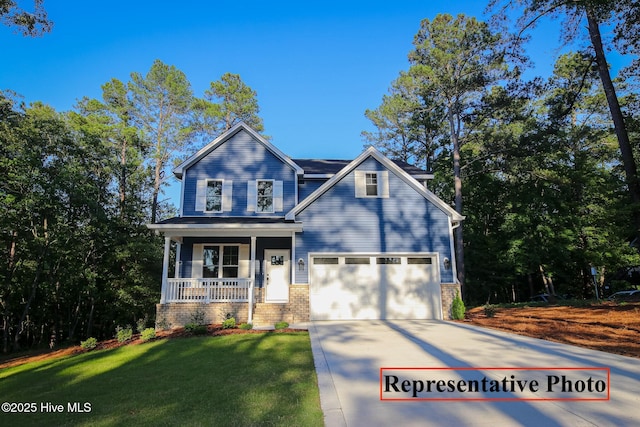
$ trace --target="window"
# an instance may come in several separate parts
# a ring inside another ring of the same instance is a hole
[[[355,183],[355,196],[358,198],[389,198],[389,174],[387,170],[379,171],[365,171],[358,170],[354,171]]]
[[[232,180],[214,179],[201,179],[197,181],[196,188],[195,211],[199,212],[214,213],[228,212],[232,210],[232,194],[233,184]]]
[[[205,211],[210,212],[222,212],[222,181],[218,180],[211,180],[207,182],[206,197],[206,206]]]
[[[205,245],[203,248],[203,265],[202,278],[234,278],[238,277],[239,259],[239,246],[234,246]],[[222,272],[222,276],[220,276],[220,272]]]
[[[337,265],[338,263],[338,258],[336,257],[317,257],[313,259],[313,263],[316,265]]]
[[[345,264],[370,264],[370,258],[368,257],[346,257],[345,260]]]
[[[247,182],[247,211],[259,213],[273,213],[283,211],[283,181],[267,179],[260,179],[258,180],[251,180]]]
[[[263,181],[257,180],[257,197],[256,201],[257,205],[257,212],[274,212],[273,195],[273,181]]]
[[[378,194],[378,182],[377,173],[366,173],[365,176],[365,194],[368,196],[377,196]]]
[[[376,263],[380,265],[383,264],[401,264],[401,259],[398,257],[379,257],[376,259]]]
[[[406,260],[408,264],[432,264],[432,259],[429,257],[419,257],[421,258],[415,257],[410,257]]]

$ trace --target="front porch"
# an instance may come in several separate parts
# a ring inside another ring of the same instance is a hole
[[[169,324],[173,327],[179,327],[203,317],[206,323],[220,323],[226,318],[232,316],[236,318],[237,323],[253,323],[257,325],[283,320],[288,322],[308,320],[308,286],[295,285],[295,273],[298,266],[295,260],[295,234],[302,231],[302,225],[282,218],[245,218],[200,217],[196,218],[175,218],[148,226],[165,236],[161,297],[157,309],[157,323]],[[300,312],[300,299],[296,296],[300,293],[303,289],[305,308]]]

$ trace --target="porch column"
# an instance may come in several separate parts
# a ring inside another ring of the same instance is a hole
[[[180,278],[181,276],[181,271],[180,273],[181,265],[181,243],[177,243],[176,246],[175,272],[174,275],[175,278]]]
[[[249,295],[248,318],[248,323],[252,323],[253,309],[254,293],[256,270],[255,266],[256,254],[256,236],[251,236],[250,255],[250,278]]]
[[[168,280],[169,257],[170,251],[171,237],[165,236],[164,254],[163,261],[162,282],[160,303],[165,305],[166,301],[166,295]]]

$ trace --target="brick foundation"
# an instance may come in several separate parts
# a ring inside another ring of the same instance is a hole
[[[442,283],[441,286],[442,308],[444,320],[452,320],[451,309],[453,301],[456,295],[456,293],[460,292],[460,285],[453,283]]]
[[[244,302],[235,303],[172,303],[156,305],[156,328],[160,329],[167,328],[178,328],[194,321],[194,316],[200,313],[204,314],[204,324],[219,324],[226,318],[227,314],[233,316],[238,324],[248,322],[248,303]],[[291,324],[309,321],[309,285],[290,285],[289,303],[264,303],[264,288],[254,288],[256,302],[253,309],[253,326],[270,326],[283,320]]]

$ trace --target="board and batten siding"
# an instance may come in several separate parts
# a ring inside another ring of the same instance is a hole
[[[240,131],[187,169],[183,174],[184,187],[183,191],[182,216],[283,216],[296,204],[296,180],[295,171],[245,131]],[[219,213],[208,213],[196,209],[196,198],[198,182],[207,179],[218,179],[232,182],[232,193],[231,210]],[[258,179],[282,181],[282,209],[272,213],[258,213],[247,210],[248,182]]]
[[[389,198],[355,198],[355,169],[296,216],[296,220],[304,223],[304,232],[296,234],[296,242],[295,255],[296,259],[302,258],[307,264],[312,262],[308,255],[315,252],[358,252],[363,253],[422,252],[439,253],[441,282],[453,282],[452,270],[446,270],[443,263],[444,257],[452,259],[451,246],[450,220],[448,215],[408,185],[390,170],[388,174]],[[388,170],[372,157],[357,166],[356,170],[381,172]],[[296,271],[296,283],[308,283],[308,267],[303,271]]]

